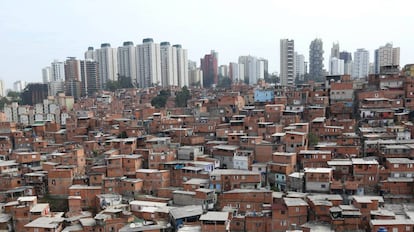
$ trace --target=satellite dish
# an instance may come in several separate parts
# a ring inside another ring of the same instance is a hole
[[[131,223],[129,227],[131,228],[135,228],[137,226],[133,223]]]

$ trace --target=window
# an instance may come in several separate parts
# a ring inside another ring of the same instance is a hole
[[[398,168],[399,166],[399,164],[394,164],[394,168]]]
[[[321,184],[321,188],[326,188],[326,184]]]

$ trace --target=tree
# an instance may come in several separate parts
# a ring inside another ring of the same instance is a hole
[[[20,94],[21,96],[20,92],[13,91],[9,91],[7,95],[7,97],[8,97],[13,101],[20,99],[21,98]]]
[[[119,85],[118,81],[116,81],[108,80],[106,83],[106,90],[108,90],[112,92],[117,91],[115,90],[119,89]]]
[[[277,83],[279,82],[279,78],[275,73],[271,73],[273,74],[267,76],[267,77],[264,78],[267,83]]]
[[[4,105],[9,104],[10,104],[10,102],[7,97],[1,97],[0,100],[0,109],[3,109]]]
[[[131,77],[118,75],[118,84],[119,88],[132,88],[134,87],[132,83]]]
[[[158,96],[154,97],[151,101],[151,105],[155,107],[156,108],[164,108],[166,104],[168,98],[165,96]]]
[[[115,81],[109,80],[106,83],[106,87],[105,89],[113,92],[119,89],[126,88],[132,88],[134,87],[132,83],[131,77],[119,75],[118,73],[118,80],[113,80]]]
[[[170,90],[161,90],[158,95],[158,96],[162,96],[169,97],[171,96],[171,94]]]
[[[171,95],[171,94],[170,90],[161,90],[156,97],[154,97],[151,101],[151,105],[157,108],[164,108],[168,99]]]
[[[183,87],[182,87],[181,91],[177,92],[176,93],[175,103],[176,107],[185,107],[187,106],[187,102],[190,98],[190,92],[186,86],[185,86]]]

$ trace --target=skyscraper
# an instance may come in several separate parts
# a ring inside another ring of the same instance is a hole
[[[92,46],[88,47],[88,49],[84,54],[85,61],[86,60],[97,60],[97,54],[95,49],[94,51],[94,47],[90,47]]]
[[[309,79],[319,81],[323,80],[324,76],[324,68],[323,59],[324,61],[323,55],[324,51],[323,50],[323,43],[321,39],[316,39],[311,42],[310,46],[309,59]]]
[[[223,78],[223,77],[227,77],[229,76],[229,72],[228,67],[227,65],[220,65],[218,68],[218,75]]]
[[[356,49],[358,50],[354,52],[354,59],[353,66],[352,77],[356,79],[359,78],[365,78],[369,73],[369,53],[367,50],[360,48],[361,49]]]
[[[59,81],[63,82],[65,79],[65,73],[64,66],[64,62],[61,62],[57,60],[54,60],[51,64],[51,81]]]
[[[400,64],[400,49],[399,47],[393,48],[393,46],[391,43],[387,43],[385,46],[381,46],[381,47],[375,50],[375,73],[378,74],[381,72],[381,67],[386,66],[399,66]]]
[[[251,85],[256,84],[259,78],[264,78],[264,62],[260,60],[253,56],[248,55],[250,56],[240,56],[238,61],[239,63],[239,74],[242,81]]]
[[[160,49],[160,45],[154,42],[152,38],[144,38],[142,44],[137,45],[136,49],[137,59],[137,74],[138,78],[137,82],[137,86],[143,88],[150,87],[156,85],[162,85],[161,74],[161,66]]]
[[[189,86],[197,86],[202,87],[203,85],[203,73],[201,69],[196,67],[198,66],[197,65],[195,61],[190,61],[189,59],[188,64],[189,73],[188,76],[189,82]]]
[[[240,80],[239,71],[239,67],[238,63],[231,62],[229,65],[229,78],[234,82],[238,82]]]
[[[178,86],[178,82],[177,63],[176,49],[175,47],[171,47],[169,42],[161,42],[160,46],[161,78],[161,82],[163,87],[174,86]]]
[[[344,74],[349,75],[351,75],[352,71],[352,54],[350,52],[344,51],[339,53],[339,58],[342,60],[344,60]]]
[[[23,104],[32,105],[32,106],[38,103],[43,103],[43,100],[47,98],[48,94],[48,86],[47,84],[37,83],[29,83],[24,90],[21,95],[22,101]]]
[[[331,53],[330,57],[333,58],[333,57],[336,58],[340,59],[340,52],[339,43],[333,43],[333,45],[331,49]]]
[[[259,61],[262,62],[263,62],[263,66],[264,70],[263,69],[264,73],[264,77],[262,78],[268,78],[269,74],[268,69],[268,60],[264,58],[259,58]]]
[[[183,47],[179,44],[175,44],[177,45],[173,45],[173,49],[174,47],[176,52],[177,68],[177,72],[178,86],[182,87],[184,86],[188,86],[189,83],[188,78],[188,57],[187,50],[182,48]]]
[[[129,41],[123,43],[123,46],[119,47],[118,47],[117,51],[118,73],[121,76],[130,78],[132,83],[136,83],[137,78],[136,63],[136,50],[134,46],[133,42]]]
[[[26,82],[24,81],[19,80],[19,81],[14,82],[13,85],[13,90],[16,92],[21,92],[25,89],[26,85]]]
[[[304,81],[305,76],[306,72],[306,66],[305,59],[304,55],[300,54],[299,55],[296,51],[295,54],[295,68],[296,80],[300,81]]]
[[[74,57],[68,57],[68,58],[65,62],[65,92],[66,96],[73,96],[75,100],[76,99],[79,99],[81,95],[81,75],[80,60],[79,60]]]
[[[281,39],[280,42],[280,79],[281,85],[294,85],[296,76],[294,52],[294,40],[285,39]]]
[[[52,96],[56,96],[59,92],[64,92],[65,71],[64,62],[61,62],[57,60],[54,60],[51,64],[50,68],[52,69],[50,70],[51,76],[51,80],[48,85],[49,90],[49,94]]]
[[[43,83],[47,84],[48,83],[50,82],[52,77],[51,76],[51,70],[50,66],[48,66],[42,69],[42,79]]]
[[[329,74],[332,75],[343,75],[344,73],[344,61],[336,57],[332,57],[330,58],[329,67]]]
[[[99,89],[101,89],[105,88],[107,81],[115,81],[118,79],[117,50],[116,48],[111,48],[111,45],[108,43],[103,43],[102,45],[101,43],[101,48],[96,50],[96,60],[98,61],[100,82],[99,83]]]
[[[80,61],[81,73],[81,95],[83,96],[87,96],[85,95],[91,96],[98,91],[99,81],[98,65],[97,61],[91,59],[88,59]]]
[[[6,93],[5,88],[6,90],[5,84],[3,80],[0,80],[0,97],[2,97],[6,96]]]
[[[212,50],[210,54],[206,54],[200,61],[200,65],[201,69],[203,72],[203,86],[206,88],[210,87],[214,84],[217,85],[218,83],[218,53],[213,50]]]

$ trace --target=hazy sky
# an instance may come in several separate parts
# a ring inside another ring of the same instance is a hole
[[[373,61],[373,50],[389,42],[401,48],[401,64],[414,63],[414,15],[412,11],[414,3],[406,0],[350,0],[334,1],[330,0],[276,1],[210,0],[206,1],[198,0],[150,0],[146,1],[134,0],[111,1],[103,0],[29,0],[25,1],[15,0],[2,0],[0,7],[0,42],[1,46],[0,67],[0,78],[6,82],[6,86],[10,88],[15,80],[22,80],[33,82],[42,82],[41,68],[49,65],[55,59],[64,60],[69,56],[82,57],[88,46],[99,47],[101,43],[109,42],[113,48],[121,46],[123,41],[132,41],[136,44],[140,44],[143,38],[151,37],[156,42],[168,41],[172,44],[180,44],[188,50],[188,59],[200,62],[200,58],[214,49],[219,53],[219,65],[237,61],[240,55],[251,55],[268,59],[270,72],[279,71],[279,45],[281,37],[295,39],[295,50],[309,58],[309,43],[315,38],[323,38],[326,62],[333,42],[339,42],[341,50],[354,51],[358,48],[367,48],[370,52],[370,60]]]

